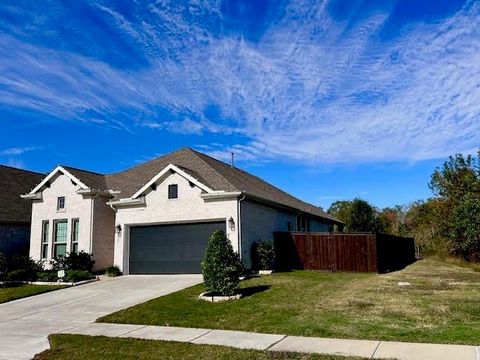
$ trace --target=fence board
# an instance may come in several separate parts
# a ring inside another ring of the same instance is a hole
[[[404,238],[386,234],[360,233],[325,233],[291,232],[278,232],[274,234],[277,262],[277,268],[281,270],[290,269],[305,269],[339,271],[374,272],[386,272],[400,269],[414,261],[414,240],[410,238]]]

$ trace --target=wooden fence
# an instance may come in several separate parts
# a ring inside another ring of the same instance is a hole
[[[299,269],[304,269],[338,271],[377,272],[382,273],[400,269],[415,261],[414,239],[410,238],[403,238],[387,234],[359,233],[320,233],[298,232],[275,232],[274,237],[276,256],[276,266],[278,270]]]

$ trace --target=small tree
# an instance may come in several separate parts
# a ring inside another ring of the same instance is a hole
[[[266,240],[255,242],[252,246],[252,260],[254,267],[254,269],[259,270],[272,270],[274,265],[275,257],[274,245],[272,241]]]
[[[238,254],[235,253],[230,242],[223,231],[217,230],[210,236],[203,260],[201,264],[205,287],[207,292],[219,294],[225,296],[232,296],[238,288],[240,282],[239,277],[242,271],[242,266]]]

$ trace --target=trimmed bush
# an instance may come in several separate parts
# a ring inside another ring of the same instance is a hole
[[[6,255],[0,252],[0,281],[3,280],[7,272],[8,268],[8,263]]]
[[[41,262],[35,261],[29,257],[23,256],[13,255],[7,262],[7,272],[5,280],[10,281],[35,281],[37,278],[37,273],[43,271],[43,266]]]
[[[81,270],[65,270],[65,275],[63,279],[64,282],[76,282],[93,279],[94,275],[87,271]]]
[[[87,253],[83,251],[78,252],[80,253],[68,253],[64,256],[63,256],[56,260],[51,260],[52,269],[57,270],[79,270],[86,271],[91,273],[95,262],[92,258],[92,255]]]
[[[8,272],[5,277],[5,281],[35,281],[37,277],[36,274],[33,274],[26,269],[17,269]]]
[[[37,275],[37,279],[38,281],[49,282],[57,282],[58,280],[58,275],[57,271],[52,270],[48,270],[48,271],[39,272]]]
[[[210,236],[203,260],[201,264],[205,288],[210,293],[226,296],[234,295],[235,292],[239,287],[240,282],[239,277],[242,272],[242,266],[238,254],[235,253],[229,240],[223,231],[217,230]]]
[[[253,266],[255,270],[272,270],[274,266],[275,259],[275,255],[274,246],[273,242],[268,240],[264,240],[256,242],[252,245],[252,258]]]
[[[118,267],[118,266],[113,265],[115,266],[110,266],[105,269],[105,275],[111,277],[116,277],[122,275],[122,273]]]

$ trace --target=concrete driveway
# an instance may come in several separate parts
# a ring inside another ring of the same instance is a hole
[[[30,359],[37,353],[49,348],[47,337],[49,334],[56,333],[94,322],[98,318],[116,311],[142,303],[148,300],[174,292],[196,284],[202,281],[201,275],[136,275],[113,278],[105,278],[100,281],[76,287],[64,289],[6,303],[0,305],[0,359]]]

